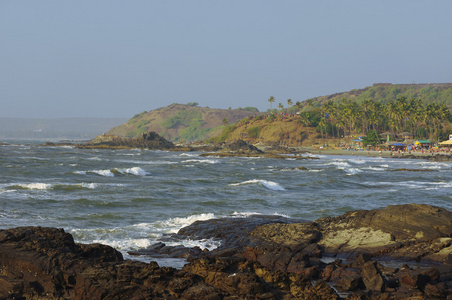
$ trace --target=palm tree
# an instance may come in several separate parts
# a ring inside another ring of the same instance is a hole
[[[306,127],[310,126],[311,125],[309,112],[303,112],[301,113],[300,114],[300,122]]]
[[[288,108],[289,106],[290,108],[293,104],[293,101],[289,98],[287,101]]]
[[[270,96],[269,100],[268,98],[268,103],[269,101],[271,106],[270,111],[272,108],[272,103],[276,102],[275,101],[275,100],[274,96]]]
[[[283,105],[280,103],[279,102],[278,107],[281,111],[283,109]]]
[[[302,104],[300,101],[298,101],[295,103],[295,107],[296,106],[298,110],[301,110]]]

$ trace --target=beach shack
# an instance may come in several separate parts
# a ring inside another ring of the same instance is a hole
[[[441,146],[452,146],[452,140],[448,140],[444,141],[439,143]]]
[[[413,140],[414,136],[414,134],[407,132],[402,132],[404,133],[399,133],[399,137],[400,135],[402,139],[407,140]]]
[[[422,148],[424,149],[428,149],[432,146],[430,141],[428,140],[417,140],[415,143],[415,146],[416,144],[417,148],[422,149]]]
[[[389,145],[389,149],[392,151],[405,151],[406,149],[406,144],[402,143],[390,143]]]
[[[363,145],[363,139],[362,141],[361,137],[360,137],[357,139],[352,140],[352,147],[355,149],[362,149]]]

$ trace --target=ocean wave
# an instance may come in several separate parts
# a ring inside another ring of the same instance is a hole
[[[360,173],[364,172],[360,169],[356,168],[344,168],[344,170],[347,174],[348,175],[355,175],[359,173]]]
[[[242,218],[246,218],[252,216],[258,215],[262,215],[261,213],[255,212],[235,212],[230,215],[233,217]],[[271,215],[275,216],[279,216],[287,218],[291,218],[290,216],[276,212]]]
[[[107,169],[108,170],[94,170],[88,171],[88,172],[97,174],[103,176],[109,177],[113,177],[115,176],[113,172],[111,170]]]
[[[149,175],[149,173],[141,168],[139,167],[134,167],[130,168],[117,168],[101,170],[80,171],[75,171],[73,172],[74,174],[85,175],[88,173],[93,173],[101,176],[110,177],[114,177],[116,172],[116,174],[119,174],[127,175],[144,176]]]
[[[20,183],[16,184],[11,184],[4,187],[9,189],[4,191],[15,191],[10,189],[35,190],[49,190],[56,189],[66,190],[87,189],[95,189],[99,187],[99,183],[75,183],[77,184],[69,183],[56,183],[52,184],[46,183]]]
[[[364,164],[365,162],[365,160],[361,159],[350,159],[348,160],[350,163],[357,164]]]
[[[97,157],[92,157],[86,159],[90,160],[99,161],[105,160],[101,158],[96,156]]]
[[[183,157],[196,157],[200,156],[198,154],[186,153],[182,153],[178,156]]]
[[[197,240],[189,239],[184,239],[179,241],[171,242],[166,242],[167,245],[172,246],[177,246],[182,244],[184,246],[190,248],[194,247],[198,247],[202,249],[206,249],[210,251],[215,249],[221,246],[221,241],[213,239],[214,238],[211,238],[207,239],[201,239]]]
[[[139,167],[134,167],[130,168],[124,168],[114,169],[117,171],[123,174],[129,174],[139,176],[145,176],[149,174],[149,173],[145,171]]]
[[[420,165],[425,169],[432,169],[439,170],[445,168],[449,169],[451,166],[451,164],[450,163],[438,162],[422,162]]]
[[[329,161],[331,162],[324,164],[327,165],[332,165],[338,167],[338,168],[351,167],[351,166],[347,161],[343,160],[337,160],[333,161]]]
[[[362,169],[377,171],[386,171],[386,169],[382,167],[374,166],[370,166]]]
[[[283,191],[287,190],[278,184],[278,183],[270,181],[264,180],[252,179],[254,180],[243,181],[245,182],[229,184],[229,186],[237,186],[251,184],[256,184],[256,183],[260,184],[265,187],[271,190],[278,191]]]
[[[261,215],[261,213],[255,212],[235,212],[230,216],[241,218],[246,218],[251,216],[260,215]]]
[[[33,190],[48,190],[53,188],[53,184],[43,183],[29,183],[25,184],[14,184],[9,187],[16,188],[26,189]]]
[[[193,215],[186,217],[181,217],[171,218],[167,220],[160,223],[159,225],[167,229],[171,233],[176,233],[183,227],[185,227],[197,221],[203,221],[215,218],[215,215],[212,213],[202,213],[204,214]]]
[[[219,163],[219,160],[207,159],[188,159],[190,160],[185,160],[181,162],[184,163],[194,163],[192,162],[200,163],[215,164]]]

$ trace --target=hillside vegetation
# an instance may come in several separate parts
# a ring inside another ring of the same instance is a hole
[[[105,135],[113,135],[123,137],[135,138],[146,132],[154,131],[166,139],[174,142],[202,140],[219,134],[223,130],[225,126],[231,123],[235,123],[244,118],[258,113],[258,110],[254,108],[236,109],[214,109],[206,107],[200,107],[195,103],[190,103],[186,105],[180,104],[174,104],[147,112],[146,111],[136,115],[125,123],[109,130]]]
[[[287,99],[287,108],[281,103],[277,104],[278,109],[269,110],[265,116],[254,108],[236,109],[213,109],[206,107],[199,107],[196,103],[174,104],[155,110],[138,114],[125,123],[110,130],[105,134],[134,138],[145,132],[154,131],[165,138],[174,142],[202,140],[208,139],[212,142],[228,142],[239,139],[255,144],[295,146],[328,143],[328,140],[335,139],[336,143],[356,137],[372,135],[372,145],[381,141],[379,134],[390,133],[396,136],[403,132],[412,134],[415,139],[445,140],[451,132],[452,82],[444,84],[376,84],[372,86],[347,92],[314,98],[293,104],[291,99]],[[272,104],[277,102],[273,96],[268,101]]]
[[[267,116],[259,116],[255,118],[245,119],[238,123],[225,129],[223,133],[210,141],[217,142],[226,142],[239,138],[251,143],[260,143],[268,145],[296,146],[328,143],[332,141],[337,144],[342,143],[348,143],[362,136],[364,144],[376,145],[382,142],[389,134],[393,140],[404,141],[408,135],[413,139],[428,139],[435,141],[448,139],[452,131],[452,119],[449,106],[452,102],[452,84],[408,85],[374,84],[376,85],[359,90],[311,99],[302,103],[298,102],[293,106],[288,99],[288,107],[284,109],[282,104],[277,106],[281,109],[269,111]],[[275,97],[271,97],[268,101],[273,101]]]
[[[452,109],[452,83],[432,84],[399,84],[381,83],[361,89],[356,89],[346,92],[312,98],[305,101],[300,105],[304,106],[311,105],[311,106],[318,107],[329,101],[335,102],[341,100],[348,99],[360,103],[366,100],[373,100],[378,102],[385,103],[403,96],[407,98],[421,99],[426,104],[434,103],[437,104],[443,104]]]

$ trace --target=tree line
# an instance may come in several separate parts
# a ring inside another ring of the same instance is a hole
[[[396,99],[385,102],[368,99],[358,102],[345,98],[338,101],[334,101],[330,100],[317,107],[313,107],[311,101],[305,105],[297,101],[295,105],[291,107],[292,101],[288,98],[289,111],[297,110],[300,116],[300,121],[304,126],[315,127],[320,134],[322,138],[330,136],[336,138],[353,135],[366,135],[372,131],[372,134],[387,132],[398,134],[404,132],[409,132],[419,139],[448,139],[452,120],[451,114],[448,108],[445,104],[432,103],[426,104],[419,98],[411,98],[409,99],[405,96],[401,96]],[[270,97],[269,102],[272,103],[275,99]]]

